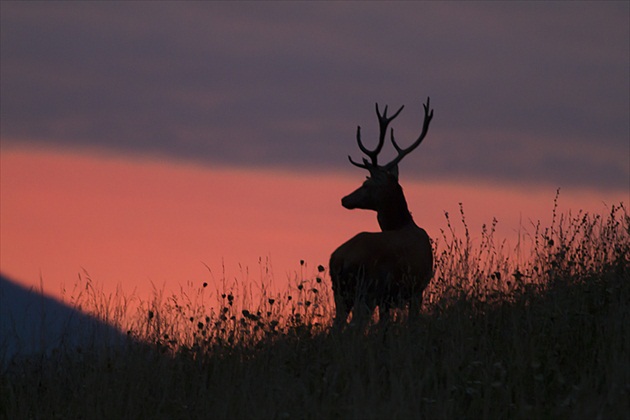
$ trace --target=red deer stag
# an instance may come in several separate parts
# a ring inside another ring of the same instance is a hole
[[[351,164],[369,171],[369,175],[361,187],[342,199],[342,205],[348,209],[364,209],[376,211],[381,232],[362,232],[347,241],[332,253],[329,265],[336,308],[335,326],[344,325],[351,311],[355,319],[365,322],[378,305],[380,321],[387,318],[390,308],[409,307],[409,314],[418,313],[422,302],[422,294],[433,274],[433,258],[430,239],[426,232],[414,223],[401,187],[398,181],[398,163],[408,154],[418,147],[426,136],[433,114],[428,99],[424,107],[424,121],[421,135],[408,148],[401,148],[395,140],[392,127],[390,137],[398,156],[385,165],[378,165],[377,158],[383,146],[389,124],[403,110],[403,106],[389,118],[387,114],[387,105],[381,115],[377,103],[376,108],[380,130],[378,144],[372,151],[365,147],[361,139],[360,125],[357,129],[357,141],[359,148],[370,160],[363,158],[363,163],[357,163],[348,155]]]

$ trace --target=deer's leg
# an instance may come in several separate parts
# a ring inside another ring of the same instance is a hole
[[[387,302],[384,301],[379,304],[379,323],[386,323],[390,321],[390,313],[391,305]]]
[[[376,305],[373,295],[373,286],[370,282],[370,278],[366,279],[365,273],[362,268],[359,274],[359,280],[356,287],[354,295],[354,304],[352,312],[352,324],[364,327],[369,323],[374,312]]]
[[[333,325],[338,328],[346,324],[349,314],[352,309],[354,303],[352,300],[340,295],[341,294],[334,294],[335,306],[335,317]]]
[[[417,292],[410,298],[409,304],[408,317],[409,321],[415,321],[420,318],[423,298],[422,290],[421,292]]]
[[[374,311],[374,307],[367,304],[364,298],[356,301],[353,310],[352,320],[352,324],[362,327],[366,326],[370,321],[372,315]]]

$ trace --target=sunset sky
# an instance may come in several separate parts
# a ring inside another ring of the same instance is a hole
[[[435,115],[424,143],[400,164],[400,178],[416,223],[438,238],[445,211],[456,215],[462,201],[474,233],[496,216],[501,236],[514,241],[521,226],[550,219],[555,191],[560,188],[560,209],[605,212],[610,205],[630,202],[630,12],[629,2],[236,2],[0,2],[0,137],[0,272],[25,284],[38,286],[41,277],[48,292],[58,294],[60,284],[72,285],[83,270],[106,285],[123,284],[127,290],[148,290],[151,284],[173,288],[190,281],[227,278],[260,279],[259,258],[271,260],[273,281],[280,284],[300,270],[299,259],[307,260],[310,270],[326,262],[333,249],[360,230],[378,230],[374,213],[343,210],[339,199],[360,185],[366,173],[348,164],[347,155],[361,159],[355,140],[356,125],[361,125],[364,142],[374,144],[379,131],[373,105],[407,106],[393,124],[400,144],[415,140],[422,126],[422,104],[429,95]],[[389,143],[383,159],[394,156]]]

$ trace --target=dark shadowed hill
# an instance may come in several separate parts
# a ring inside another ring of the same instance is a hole
[[[14,358],[30,357],[37,355],[47,355],[56,350],[92,349],[105,346],[120,345],[126,341],[126,336],[115,328],[91,316],[78,311],[55,299],[32,289],[26,288],[0,274],[0,367],[7,367]]]

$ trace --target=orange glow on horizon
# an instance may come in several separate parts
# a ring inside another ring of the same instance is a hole
[[[314,273],[318,264],[327,265],[330,252],[359,231],[378,229],[374,213],[344,210],[339,199],[360,185],[364,175],[324,174],[205,167],[165,162],[93,156],[69,153],[3,149],[1,157],[0,272],[26,285],[39,287],[41,274],[45,292],[60,297],[62,283],[69,292],[83,268],[110,291],[119,283],[127,294],[135,290],[141,296],[151,292],[152,285],[174,291],[188,282],[221,282],[225,270],[226,281],[259,281],[268,257],[271,264],[273,286],[281,291],[300,269],[299,260],[307,260],[306,276]],[[447,210],[458,227],[459,202],[463,202],[472,237],[478,237],[482,223],[491,224],[493,216],[499,220],[497,239],[507,238],[514,245],[520,224],[529,229],[529,220],[541,220],[544,226],[550,222],[555,188],[512,189],[507,187],[441,182],[421,182],[406,180],[403,167],[401,179],[414,220],[435,239],[446,225],[443,213]],[[561,190],[559,211],[570,209],[604,213],[609,205],[629,199],[623,193]]]

